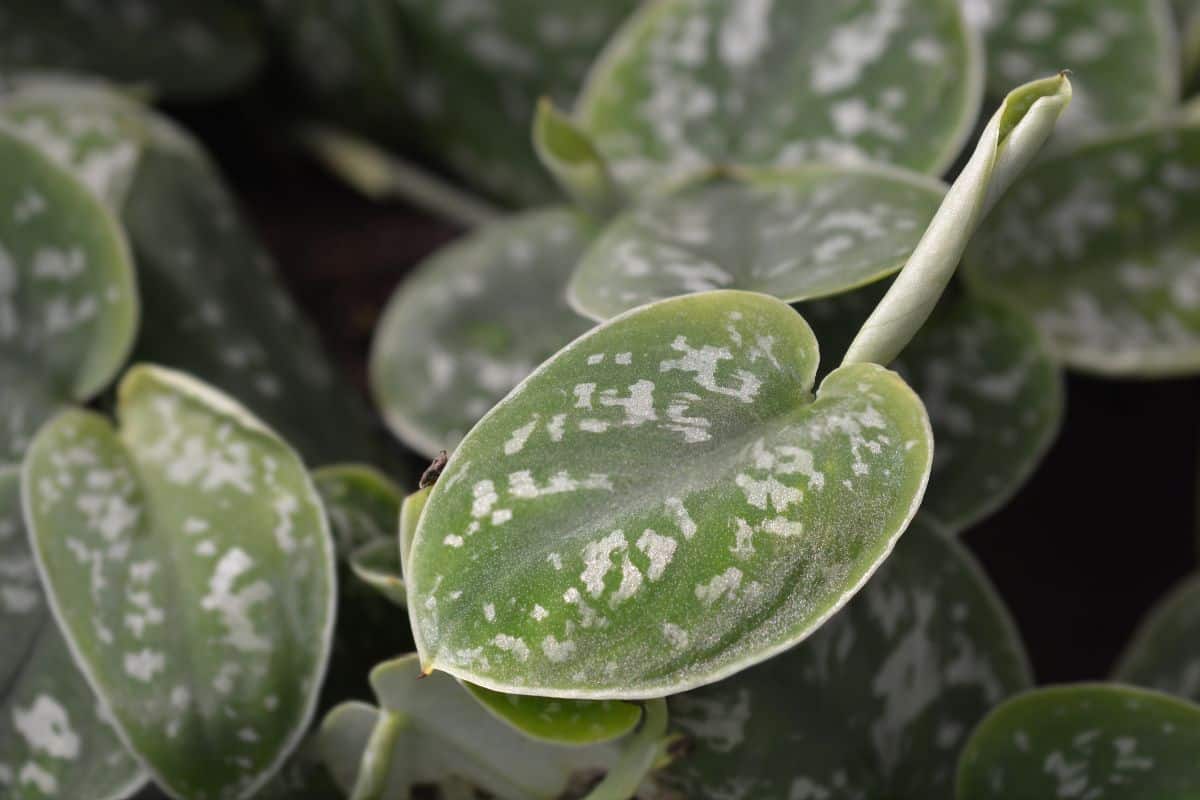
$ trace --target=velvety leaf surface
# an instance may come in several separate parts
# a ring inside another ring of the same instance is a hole
[[[292,450],[230,398],[177,372],[140,365],[125,375],[118,395],[119,430],[96,413],[66,410],[40,431],[23,468],[24,502],[38,564],[57,619],[92,686],[111,709],[122,738],[145,762],[157,782],[178,797],[195,798],[242,798],[268,778],[298,740],[311,715],[328,657],[335,599],[334,552],[321,504],[304,467]]]
[[[1000,97],[1014,85],[1067,68],[1073,71],[1074,98],[1059,127],[1083,135],[1101,126],[1124,126],[1163,117],[1176,103],[1179,95],[1179,69],[1175,36],[1167,0],[1060,0],[1050,3],[1039,0],[960,0],[969,23],[986,37],[988,94]]]
[[[225,0],[175,0],[169,3],[147,3],[140,0],[106,0],[102,3],[74,2],[67,0],[7,0],[0,12],[0,67],[7,71],[35,68],[101,74],[118,81],[148,85],[166,95],[181,99],[203,99],[226,93],[249,81],[263,57],[245,5]]]
[[[62,403],[87,399],[104,388],[125,360],[137,330],[138,302],[129,249],[115,220],[86,187],[16,135],[0,130],[0,461],[18,461],[38,426]]]
[[[1155,607],[1141,624],[1113,672],[1114,680],[1160,690],[1194,702],[1200,702],[1200,589],[1200,578],[1193,576],[1186,579],[1173,589],[1170,594]]]
[[[554,199],[559,195],[538,162],[530,142],[529,127],[538,98],[547,95],[563,105],[572,103],[586,72],[612,32],[638,4],[637,0],[608,0],[599,3],[574,0],[493,0],[464,8],[418,0],[399,0],[400,26],[414,44],[407,53],[409,78],[405,83],[411,109],[422,124],[429,146],[441,155],[470,182],[499,197],[522,206]]]
[[[0,653],[0,793],[14,800],[83,797],[111,800],[129,795],[146,780],[140,768],[121,744],[82,674],[78,670],[46,604],[22,519],[18,468],[0,466],[0,634],[5,644]]]
[[[875,167],[811,166],[789,170],[747,172],[734,179],[704,180],[665,197],[652,198],[617,218],[586,252],[569,285],[569,298],[574,308],[596,319],[605,319],[642,304],[667,297],[713,289],[740,289],[762,292],[790,302],[840,293],[890,274],[901,267],[926,228],[944,194],[944,185],[916,174]]]
[[[958,777],[958,800],[1069,797],[1102,797],[1108,800],[1155,798],[1183,800],[1200,796],[1200,707],[1160,693],[1112,684],[1077,684],[1035,690],[1007,701],[986,718],[972,735],[965,748]]]
[[[403,441],[432,459],[442,449],[451,450],[476,421],[546,358],[590,327],[590,323],[570,309],[564,296],[566,283],[591,234],[585,222],[565,208],[523,213],[485,227],[433,254],[398,287],[376,329],[370,360],[371,383],[374,396],[389,426]]]
[[[982,58],[977,39],[968,33],[956,0],[873,0],[852,4],[760,0],[732,3],[715,0],[670,0],[647,5],[611,42],[589,76],[578,109],[580,120],[609,160],[616,178],[639,192],[663,186],[708,165],[792,166],[808,162],[881,161],[935,174],[949,166],[975,119],[982,93]]]
[[[575,781],[591,777],[614,762],[618,751],[610,745],[568,746],[540,742],[522,735],[492,715],[450,676],[436,673],[418,681],[420,670],[415,654],[380,665],[371,675],[381,709],[360,703],[346,703],[334,709],[321,724],[321,745],[327,765],[344,791],[350,792],[371,732],[382,713],[400,714],[405,726],[393,745],[391,757],[376,755],[391,760],[385,797],[406,797],[413,784],[442,782],[456,776],[504,800],[559,797]]]
[[[872,364],[836,369],[812,395],[818,351],[810,329],[788,305],[764,295],[723,290],[661,301],[612,320],[561,350],[473,429],[456,451],[428,499],[408,563],[409,607],[423,664],[492,689],[548,696],[598,698],[660,696],[722,678],[800,641],[846,601],[884,558],[917,509],[928,473],[932,446],[925,409],[897,375]]]
[[[531,696],[500,693],[467,683],[462,684],[486,709],[524,734],[535,739],[566,744],[591,744],[615,739],[632,731],[642,717],[642,709],[638,706],[624,701],[552,699]]]
[[[1046,161],[1015,184],[985,222],[966,256],[967,276],[979,291],[1002,296],[1032,315],[1056,354],[1072,367],[1108,375],[1153,377],[1200,370],[1200,213],[1200,128],[1162,127],[1098,142]]]
[[[922,399],[928,411],[936,444],[929,487],[922,505],[922,514],[959,533],[1004,505],[1032,473],[1057,435],[1065,403],[1064,378],[1033,323],[1023,314],[1005,303],[959,293],[946,296],[926,325],[891,367],[905,378]],[[814,329],[828,361],[835,364],[887,287],[880,283],[860,290],[801,305],[799,310]]]
[[[664,776],[664,783],[688,797],[770,800],[837,798],[841,800],[926,800],[952,797],[958,753],[974,725],[1003,698],[1032,684],[1022,644],[1004,606],[967,550],[919,516],[893,553],[857,596],[807,641],[784,654],[729,679],[670,699],[672,722],[691,738],[693,749]]]

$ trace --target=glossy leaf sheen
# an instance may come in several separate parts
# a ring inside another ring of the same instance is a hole
[[[26,800],[72,797],[111,800],[126,797],[146,780],[140,768],[121,744],[82,674],[78,670],[45,601],[22,519],[18,470],[14,467],[0,468],[0,634],[5,644],[0,654],[0,791],[4,796]]]
[[[396,290],[377,328],[371,352],[371,386],[387,423],[405,442],[432,459],[442,449],[451,450],[474,423],[540,363],[591,325],[569,308],[564,297],[565,285],[591,234],[583,221],[565,208],[525,213],[485,227],[432,255]]]
[[[789,170],[752,172],[733,180],[708,180],[665,197],[651,199],[616,219],[587,251],[568,287],[573,307],[594,318],[605,319],[642,304],[667,297],[713,289],[740,289],[763,292],[790,302],[840,293],[883,277],[901,268],[941,202],[945,186],[918,175],[876,168],[811,166]]]
[[[1116,376],[1163,376],[1200,370],[1200,175],[1200,128],[1163,127],[1097,142],[1040,163],[1035,171],[1016,183],[985,222],[966,256],[967,275],[977,290],[1006,298],[1032,315],[1058,356],[1074,368]]]
[[[967,550],[919,516],[880,570],[845,608],[810,639],[786,653],[719,683],[671,699],[672,722],[692,739],[692,751],[669,770],[663,781],[688,797],[738,797],[759,800],[792,800],[796,797],[853,800],[925,800],[951,797],[959,751],[974,725],[1003,698],[1032,684],[1022,644],[1005,608]]]
[[[797,643],[845,602],[885,557],[921,501],[933,449],[924,408],[898,375],[871,364],[835,370],[812,396],[818,349],[809,328],[788,305],[764,295],[724,290],[661,301],[612,320],[559,352],[486,417],[463,441],[432,491],[414,540],[408,566],[409,607],[423,664],[492,689],[550,696],[596,698],[660,696],[721,678]]]
[[[1063,375],[1031,321],[1025,315],[1001,302],[959,294],[943,299],[929,321],[892,365],[922,398],[930,417],[936,444],[929,487],[922,504],[922,513],[958,533],[1002,506],[1028,478],[1054,440],[1059,428],[1065,403]],[[887,287],[879,284],[850,293],[800,305],[800,312],[813,327],[829,362],[835,363]]]
[[[1000,706],[975,730],[964,751],[958,778],[958,800],[1096,796],[1111,800],[1139,800],[1143,798],[1189,798],[1200,796],[1200,707],[1159,693],[1111,684],[1078,684],[1036,690],[1017,697]]]
[[[578,107],[580,122],[609,161],[617,180],[640,192],[670,184],[703,166],[729,164],[787,166],[810,162],[880,161],[938,174],[952,161],[973,123],[982,94],[982,58],[976,39],[969,35],[955,0],[872,0],[854,5],[764,0],[731,3],[720,0],[667,0],[646,5],[614,38],[590,74]]]
[[[177,372],[141,365],[125,375],[118,397],[119,430],[94,412],[66,411],[38,433],[25,463],[23,499],[40,570],[57,618],[92,686],[111,709],[123,739],[171,794],[189,798],[242,798],[267,779],[298,740],[310,716],[328,659],[335,590],[333,547],[319,498],[298,458],[280,439],[224,395]]]
[[[1200,578],[1193,575],[1180,583],[1144,620],[1113,672],[1113,678],[1119,681],[1155,689],[1195,702],[1200,702],[1200,652],[1196,645],[1200,638]]]
[[[567,746],[534,741],[496,718],[447,675],[436,673],[418,681],[419,667],[416,656],[410,655],[382,664],[372,672],[372,682],[382,710],[403,715],[406,725],[392,749],[385,798],[406,797],[413,784],[443,782],[457,776],[504,800],[559,797],[578,778],[591,776],[615,762],[617,751],[611,745]],[[321,725],[320,743],[328,767],[345,792],[353,786],[362,755],[381,711],[363,703],[345,703],[331,711]]]
[[[256,70],[263,55],[250,23],[250,15],[239,3],[223,0],[175,0],[169,3],[146,3],[139,0],[108,0],[102,3],[81,3],[68,0],[7,0],[0,21],[0,67],[5,71],[35,68],[101,74],[121,82],[147,84],[174,98],[201,99],[223,94],[246,82]]]
[[[138,304],[133,269],[128,248],[116,222],[85,186],[41,155],[34,147],[13,134],[0,129],[0,266],[0,461],[18,461],[38,427],[60,404],[85,400],[104,388],[125,360],[137,330]]]
[[[1163,117],[1178,101],[1179,69],[1167,0],[1123,0],[1104,2],[1093,0],[1058,0],[1052,4],[1039,0],[961,0],[968,22],[985,36],[989,95],[1001,96],[1016,84],[1064,69],[1072,69],[1076,95],[1060,126],[1070,134],[1086,134],[1102,126],[1122,126]]]

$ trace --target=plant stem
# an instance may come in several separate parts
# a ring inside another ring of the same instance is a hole
[[[583,800],[628,800],[634,796],[639,786],[661,756],[661,743],[667,732],[668,714],[666,700],[660,698],[646,701],[643,706],[643,717],[640,728],[626,743],[616,764],[599,783]]]
[[[401,713],[381,710],[380,715],[371,734],[364,751],[350,800],[382,800],[387,787],[387,781],[392,765],[392,758],[398,737],[407,725],[407,717]]]
[[[1028,83],[1010,92],[983,131],[974,153],[947,193],[939,209],[892,286],[859,331],[846,354],[842,364],[866,363],[889,364],[908,344],[929,317],[950,280],[969,241],[984,216],[1042,148],[1071,97],[1071,86],[1065,72],[1057,76]]]
[[[359,191],[375,200],[395,195],[417,206],[468,228],[481,226],[500,217],[502,212],[491,204],[404,160],[365,139],[335,128],[315,123],[302,126],[299,133],[301,141],[331,170]]]

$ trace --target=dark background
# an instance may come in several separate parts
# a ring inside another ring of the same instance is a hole
[[[1197,567],[1197,471],[1200,430],[1200,378],[1148,382],[1101,380],[1070,374],[1063,428],[1043,463],[1010,504],[965,534],[1014,616],[1027,645],[1039,684],[1105,678],[1140,619],[1174,582]],[[276,263],[281,277],[318,328],[327,348],[359,391],[365,391],[365,359],[375,322],[394,288],[421,259],[462,231],[400,201],[370,202],[331,176],[292,144],[286,124],[259,100],[244,99],[202,109],[168,109],[208,145]],[[424,464],[410,452],[404,457],[411,474],[395,476],[406,489]]]

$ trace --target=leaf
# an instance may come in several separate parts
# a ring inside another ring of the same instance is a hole
[[[991,713],[972,734],[960,762],[957,800],[980,800],[984,798],[1103,797],[1109,800],[1144,798],[1191,798],[1200,793],[1200,767],[1195,756],[1200,749],[1200,707],[1156,692],[1110,684],[1074,684],[1031,691],[1010,700]]]
[[[590,73],[578,105],[579,122],[607,158],[617,180],[636,193],[651,193],[709,165],[794,166],[810,162],[885,162],[936,175],[949,166],[972,127],[982,94],[982,56],[977,39],[968,33],[956,0],[927,0],[921,3],[872,1],[851,6],[823,3],[773,3],[767,0],[730,3],[719,0],[667,0],[647,5],[615,36]]]
[[[55,615],[91,685],[111,710],[123,741],[145,764],[157,783],[178,798],[245,798],[272,775],[298,741],[312,713],[329,655],[335,600],[334,552],[319,498],[301,462],[288,446],[230,398],[184,375],[158,367],[138,366],[126,373],[118,392],[119,430],[94,412],[65,410],[39,432],[24,463],[23,499],[38,567]]]
[[[584,745],[613,740],[631,732],[641,719],[643,713],[638,705],[621,701],[590,701],[563,699],[558,700],[522,695],[500,693],[464,682],[463,687],[494,715],[531,738],[554,743]]]
[[[606,163],[589,138],[579,130],[568,116],[556,108],[548,98],[542,98],[535,112],[532,136],[535,151],[541,163],[578,207],[599,218],[604,218],[619,209],[623,200],[609,173]]]
[[[245,84],[256,73],[263,56],[247,10],[235,2],[204,0],[164,3],[145,3],[138,0],[110,0],[101,4],[72,2],[68,0],[7,0],[0,21],[0,69],[6,72],[41,68],[67,72],[98,73],[119,82],[148,84],[165,95],[182,100],[203,100],[225,94]]]
[[[1011,85],[1064,69],[1072,69],[1076,95],[1071,108],[1065,115],[1061,127],[1078,138],[1105,126],[1122,126],[1163,117],[1179,100],[1179,71],[1174,33],[1166,0],[1123,0],[1117,4],[1087,0],[1065,0],[1051,4],[1036,0],[961,0],[968,22],[986,38],[988,93],[1001,96]]]
[[[1200,71],[1200,3],[1195,0],[1174,0],[1172,4],[1180,33],[1181,62],[1182,68],[1182,85],[1185,90],[1195,83],[1195,79]]]
[[[790,302],[836,294],[876,280],[897,271],[912,251],[940,203],[946,187],[935,180],[889,168],[812,166],[793,169],[744,171],[729,176],[715,175],[667,196],[648,199],[612,222],[589,248],[577,268],[568,289],[571,306],[599,321],[651,301],[687,293],[721,288],[760,291]]]
[[[899,542],[894,553],[852,601],[809,640],[786,653],[727,680],[670,699],[672,721],[691,738],[691,751],[664,774],[663,782],[687,797],[735,796],[767,800],[846,797],[924,800],[951,797],[958,753],[973,726],[1004,697],[1033,685],[1023,646],[1005,607],[969,551],[921,516]]]
[[[458,776],[503,800],[561,797],[573,780],[590,777],[616,762],[617,749],[605,744],[576,747],[548,744],[525,737],[492,715],[449,676],[436,673],[418,681],[419,667],[416,655],[408,655],[378,666],[370,677],[380,702],[380,709],[361,703],[345,703],[332,710],[321,725],[320,744],[328,768],[347,794],[354,785],[362,755],[382,712],[398,716],[403,727],[388,753],[366,754],[377,763],[391,764],[383,797],[405,798],[414,784],[439,783]]]
[[[1032,315],[1056,355],[1072,368],[1112,376],[1160,377],[1200,370],[1200,257],[1197,250],[1200,195],[1200,128],[1164,126],[1109,138],[1039,163],[1037,170],[1015,184],[984,224],[966,255],[966,275],[975,290],[1008,300]]]
[[[1118,681],[1156,689],[1195,702],[1200,702],[1200,662],[1196,644],[1200,637],[1200,577],[1193,575],[1180,582],[1143,620],[1113,671],[1113,678]]]
[[[0,392],[0,462],[19,459],[39,425],[61,404],[86,400],[102,390],[125,361],[137,330],[139,310],[134,276],[128,246],[116,222],[89,190],[17,136],[0,129]]]
[[[922,399],[928,412],[936,444],[929,486],[922,504],[922,513],[955,532],[962,532],[1003,506],[1029,478],[1053,442],[1061,424],[1065,402],[1064,377],[1030,318],[1004,303],[959,292],[943,299],[930,319],[891,367],[901,374]],[[811,323],[830,363],[836,363],[887,287],[882,283],[849,293],[799,306],[801,314]]]
[[[442,449],[451,450],[476,421],[547,357],[591,326],[571,310],[562,295],[571,269],[580,256],[591,233],[584,221],[566,209],[552,209],[521,214],[485,227],[443,249],[422,263],[391,298],[375,333],[370,360],[370,377],[373,394],[389,426],[403,441],[431,459]]]
[[[387,539],[380,539],[362,545],[351,554],[349,561],[350,567],[357,578],[397,605],[404,606],[406,602],[406,590],[402,574],[398,547],[395,540]]]
[[[352,458],[367,459],[374,454],[371,424],[365,405],[349,387],[340,382],[313,329],[279,285],[269,259],[243,220],[214,166],[191,136],[164,118],[101,84],[19,75],[0,99],[0,118],[23,129],[41,148],[111,201],[124,198],[111,209],[119,215],[135,254],[144,311],[136,358],[186,370],[234,395],[265,419],[314,462],[325,463]],[[114,139],[109,149],[90,160],[79,154],[89,138],[64,140],[44,134],[50,124],[21,125],[22,114],[78,133],[81,121]],[[122,134],[128,137],[122,147],[116,144]]]
[[[72,657],[50,614],[42,592],[21,515],[19,471],[14,467],[1,467],[0,472],[0,632],[6,644],[0,655],[0,782],[6,797],[34,800],[59,797],[86,797],[98,800],[116,800],[133,794],[145,781],[145,775],[120,742]]]
[[[407,563],[410,557],[412,543],[420,518],[433,487],[426,487],[406,497],[401,507],[400,522],[400,549],[402,570],[407,573]]]
[[[684,296],[642,307],[596,328],[557,353],[479,423],[450,458],[422,513],[407,568],[410,613],[422,664],[494,690],[559,697],[606,699],[659,697],[723,678],[798,643],[839,609],[881,563],[915,512],[928,476],[932,446],[925,409],[897,375],[872,364],[833,371],[813,396],[818,347],[807,325],[786,304],[761,294],[723,291]]]
[[[379,470],[367,465],[346,463],[326,466],[313,471],[312,478],[325,506],[339,557],[347,561],[360,547],[384,540],[395,543],[397,535],[400,510],[403,496],[399,487]]]

